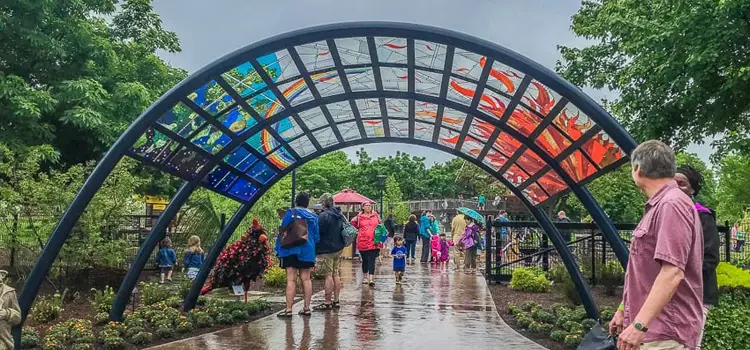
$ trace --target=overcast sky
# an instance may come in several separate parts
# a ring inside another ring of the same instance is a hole
[[[575,37],[570,30],[570,17],[580,8],[580,0],[413,0],[328,0],[298,1],[282,0],[272,1],[226,0],[199,1],[194,0],[155,0],[155,8],[160,15],[166,29],[176,32],[181,42],[182,53],[161,55],[170,63],[191,73],[229,52],[262,39],[293,30],[323,24],[352,21],[393,21],[432,25],[470,34],[500,44],[551,68],[559,57],[556,45],[582,45],[584,41]],[[428,164],[449,159],[452,157],[437,150],[408,145],[408,153],[427,158]],[[363,147],[373,156],[387,156],[406,146],[397,144],[380,144]],[[711,151],[708,146],[693,146],[688,149],[707,161]],[[598,100],[606,95],[602,92],[585,90]],[[351,155],[355,154],[353,149],[346,151]]]

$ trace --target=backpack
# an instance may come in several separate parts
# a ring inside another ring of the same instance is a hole
[[[281,227],[279,229],[280,247],[287,249],[306,244],[308,240],[308,228],[306,219],[296,215],[295,209],[291,209],[291,213],[293,220],[289,225]]]

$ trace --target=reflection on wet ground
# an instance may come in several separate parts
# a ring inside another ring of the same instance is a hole
[[[408,265],[403,285],[396,285],[389,260],[379,264],[374,288],[360,284],[361,276],[358,262],[342,261],[342,279],[345,285],[341,295],[342,308],[336,311],[316,312],[309,318],[296,315],[301,305],[295,305],[295,316],[284,320],[272,316],[244,325],[167,344],[153,348],[162,350],[181,349],[392,349],[403,347],[410,350],[423,349],[545,349],[539,345],[513,331],[499,316],[485,282],[481,276],[471,276],[460,273],[443,274],[427,265],[418,264]],[[313,297],[313,306],[322,300],[323,294],[319,293]]]

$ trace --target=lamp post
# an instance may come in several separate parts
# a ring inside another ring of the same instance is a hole
[[[380,188],[380,214],[382,217],[383,213],[383,189],[385,181],[385,180],[387,176],[385,175],[379,174],[381,175],[377,175],[378,181]]]

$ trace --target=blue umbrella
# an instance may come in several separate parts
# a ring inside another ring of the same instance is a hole
[[[461,207],[457,210],[461,213],[475,220],[481,224],[484,225],[485,219],[482,214],[472,209],[464,207]]]

